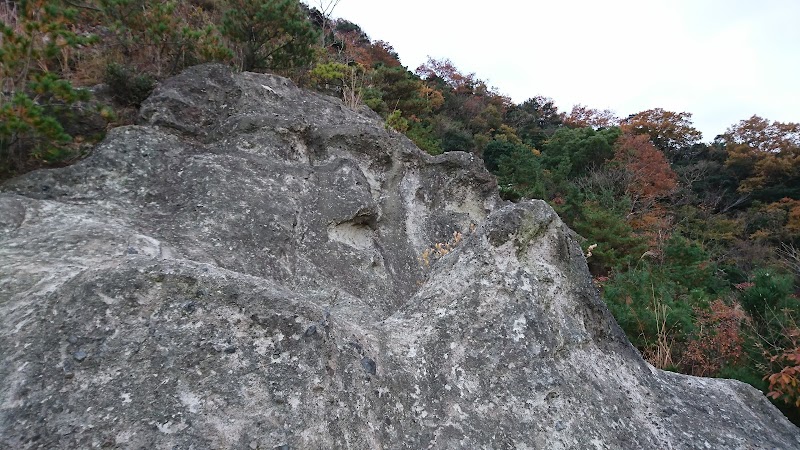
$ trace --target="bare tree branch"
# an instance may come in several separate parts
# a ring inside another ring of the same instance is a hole
[[[317,4],[322,17],[323,24],[322,27],[321,42],[323,49],[326,45],[325,43],[326,39],[326,28],[327,24],[331,21],[331,16],[335,8],[339,4],[340,0],[317,0]]]
[[[777,253],[784,265],[792,271],[796,276],[800,276],[800,249],[795,247],[792,243],[781,242],[781,248],[777,249]]]

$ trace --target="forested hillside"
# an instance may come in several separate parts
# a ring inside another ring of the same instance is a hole
[[[449,61],[432,59],[412,71],[405,67],[390,44],[367,36],[357,24],[331,17],[334,2],[322,2],[312,9],[294,0],[190,0],[172,1],[118,0],[3,0],[0,5],[0,178],[4,179],[36,168],[66,165],[86,155],[109,127],[134,122],[136,108],[160,80],[196,63],[220,61],[248,71],[268,71],[293,78],[299,85],[340,97],[349,108],[369,107],[386,119],[387,126],[403,133],[430,154],[461,150],[479,155],[497,179],[505,199],[542,198],[580,235],[594,279],[614,316],[647,360],[657,367],[695,375],[737,378],[766,392],[795,423],[800,423],[800,305],[796,291],[800,277],[800,124],[778,122],[757,116],[745,117],[712,139],[693,128],[691,112],[666,111],[657,106],[625,117],[583,106],[560,112],[556,99],[534,97],[518,105],[474,74],[462,72]],[[108,87],[85,89],[103,82]]]

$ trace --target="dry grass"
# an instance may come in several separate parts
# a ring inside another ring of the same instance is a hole
[[[429,267],[432,263],[453,251],[462,241],[465,235],[458,231],[454,231],[451,239],[447,242],[442,242],[436,243],[432,246],[424,250],[418,259],[423,267]],[[466,234],[470,234],[475,231],[476,226],[475,224],[470,224],[469,230]]]
[[[0,3],[0,21],[8,25],[16,26],[18,22],[18,14],[17,7],[16,3],[10,0],[2,0]],[[3,38],[0,35],[0,39]],[[0,40],[0,44],[2,41]]]
[[[16,3],[9,0],[0,0],[0,21],[5,24],[9,25],[17,31],[21,31],[18,28],[18,12]],[[0,101],[4,100],[5,94],[14,90],[14,82],[9,77],[7,78],[4,70],[0,70]],[[3,34],[0,34],[0,47],[3,47]]]

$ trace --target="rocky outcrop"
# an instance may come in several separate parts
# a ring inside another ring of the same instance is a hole
[[[696,378],[658,371],[640,358],[599,299],[572,233],[543,201],[502,205],[480,160],[462,152],[429,157],[366,111],[353,112],[336,100],[300,90],[281,77],[232,72],[220,65],[197,66],[162,84],[142,107],[142,125],[114,129],[88,159],[67,168],[32,173],[3,184],[0,205],[0,441],[7,448],[264,448],[269,449],[392,448],[799,448],[800,434],[757,390],[736,381]]]

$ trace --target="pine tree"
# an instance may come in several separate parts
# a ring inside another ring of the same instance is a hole
[[[297,0],[229,0],[230,9],[224,14],[221,30],[223,34],[239,45],[242,59],[242,69],[248,71],[289,68],[302,65],[311,61],[313,57],[313,47],[317,39],[317,33],[305,16]]]
[[[73,156],[67,146],[72,140],[57,119],[58,113],[77,101],[89,100],[88,91],[75,88],[70,82],[60,77],[59,69],[64,65],[63,55],[64,50],[88,45],[94,41],[93,36],[82,36],[73,31],[72,25],[76,15],[75,9],[64,7],[61,2],[50,0],[21,0],[8,21],[0,22],[0,178],[19,172],[36,160],[48,163],[61,161]]]

